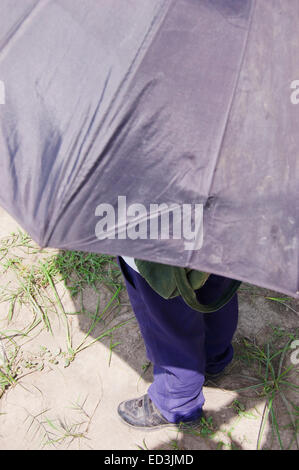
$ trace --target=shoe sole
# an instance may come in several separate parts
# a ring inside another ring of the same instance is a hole
[[[201,417],[198,422],[182,423],[167,423],[155,426],[150,427],[148,426],[139,426],[131,424],[126,421],[119,415],[118,416],[119,420],[124,424],[129,427],[133,429],[147,431],[151,431],[160,430],[164,428],[176,429],[178,431],[181,429],[195,429],[199,427],[200,425]]]

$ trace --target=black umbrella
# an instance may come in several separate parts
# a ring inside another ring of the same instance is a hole
[[[125,255],[172,265],[186,266],[248,282],[299,297],[298,215],[299,83],[299,2],[294,0],[107,0],[1,0],[0,33],[0,182],[0,203],[41,246]]]

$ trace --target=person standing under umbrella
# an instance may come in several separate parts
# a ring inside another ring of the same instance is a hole
[[[206,379],[219,375],[231,361],[233,357],[232,339],[238,323],[238,305],[237,294],[223,307],[215,312],[206,314],[194,310],[186,304],[181,296],[166,300],[153,290],[148,283],[140,274],[133,258],[118,256],[118,262],[124,277],[129,298],[144,340],[148,358],[153,364],[154,380],[146,394],[138,398],[124,401],[118,405],[118,414],[124,423],[137,428],[158,429],[162,427],[184,423],[199,423],[203,412],[204,398],[202,389]],[[226,289],[230,279],[216,275],[210,275],[203,287],[195,293],[199,301],[205,303],[210,303]]]

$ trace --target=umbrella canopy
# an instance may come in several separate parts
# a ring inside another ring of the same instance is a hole
[[[215,273],[299,297],[298,203],[299,101],[299,29],[299,2],[294,0],[129,0],[1,0],[0,37],[0,203],[41,246],[123,255]]]

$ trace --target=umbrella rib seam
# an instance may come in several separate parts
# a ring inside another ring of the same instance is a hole
[[[210,197],[210,193],[213,185],[215,173],[215,169],[220,158],[221,150],[225,137],[228,126],[228,124],[235,98],[235,96],[239,81],[247,50],[249,41],[249,37],[251,32],[253,19],[255,11],[256,4],[256,0],[253,0],[247,34],[244,43],[243,50],[241,58],[239,65],[239,70],[235,82],[227,113],[225,122],[219,144],[217,154],[215,160],[214,166],[214,170],[212,174],[208,189],[206,202]],[[187,267],[192,261],[194,254],[192,250],[188,256]],[[196,236],[196,241],[200,235],[200,228]]]

